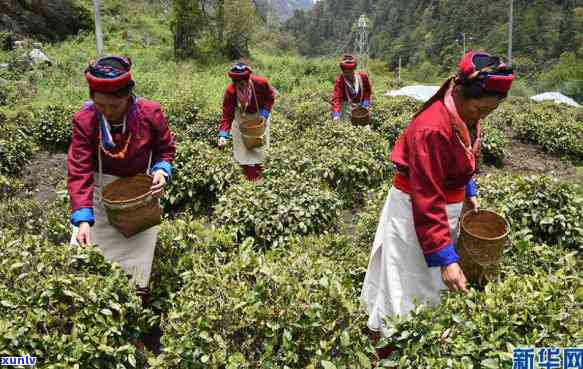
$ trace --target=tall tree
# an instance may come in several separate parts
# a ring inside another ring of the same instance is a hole
[[[199,52],[197,46],[197,42],[204,29],[205,24],[202,10],[199,2],[191,0],[173,0],[174,17],[172,26],[174,37],[174,45],[175,57],[181,59],[197,57]]]
[[[257,18],[255,11],[255,7],[251,0],[223,0],[223,7],[222,11],[223,19],[223,42],[222,46],[224,55],[231,59],[249,56],[249,43],[258,25]]]

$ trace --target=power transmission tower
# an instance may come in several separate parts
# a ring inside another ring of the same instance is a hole
[[[368,69],[369,49],[368,36],[369,20],[363,13],[357,21],[357,36],[355,40],[355,53],[361,68],[367,71]]]

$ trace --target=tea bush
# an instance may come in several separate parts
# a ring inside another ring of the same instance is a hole
[[[285,97],[278,107],[285,118],[289,120],[293,129],[285,132],[292,137],[302,133],[309,128],[320,127],[324,126],[326,122],[331,121],[331,107],[326,101],[327,97],[321,95],[316,92],[312,92],[305,95],[294,97]],[[278,127],[273,128],[277,129]]]
[[[269,250],[264,254],[254,250],[250,240],[241,245],[236,256],[226,263],[221,261],[204,263],[194,270],[188,285],[172,300],[173,308],[164,327],[163,352],[156,362],[154,368],[323,368],[345,369],[359,367],[371,367],[369,360],[370,348],[363,330],[364,322],[358,301],[367,255],[352,247],[350,238],[334,238],[324,237],[292,240],[282,247]],[[199,257],[192,254],[193,260]]]
[[[29,128],[33,132],[33,136],[44,149],[62,152],[66,152],[70,144],[72,132],[71,123],[73,116],[80,108],[72,105],[54,104],[51,104],[38,108],[34,112],[34,120]]]
[[[23,129],[8,125],[4,125],[2,134],[0,132],[0,174],[9,175],[16,175],[20,174],[24,167],[34,156],[38,152],[39,148],[35,141],[30,139],[31,138]]]
[[[337,195],[317,180],[302,176],[294,172],[289,172],[283,177],[269,177],[257,182],[244,181],[238,184],[230,186],[220,198],[214,209],[213,222],[218,225],[225,225],[233,228],[241,238],[253,237],[259,245],[264,246],[279,244],[287,238],[294,235],[305,235],[324,232],[334,228],[338,215],[339,210],[342,204]]]
[[[7,198],[11,198],[15,196],[19,193],[23,191],[25,186],[23,182],[16,178],[12,177],[8,177],[0,174],[0,200],[3,200]]]
[[[210,260],[224,262],[229,259],[229,253],[236,250],[237,246],[234,241],[236,235],[225,228],[215,228],[188,216],[183,218],[165,222],[161,225],[152,270],[149,288],[152,308],[159,313],[167,314],[169,310],[170,297],[181,289],[184,283],[184,278],[189,279],[196,267],[193,263],[196,258],[191,258],[194,253],[198,257],[204,255]]]
[[[574,254],[554,253],[561,267],[548,274],[535,267],[526,275],[507,274],[503,281],[486,285],[484,292],[473,291],[463,298],[456,294],[448,294],[439,305],[431,309],[416,308],[409,319],[387,319],[388,338],[384,341],[396,347],[396,352],[384,365],[411,368],[503,368],[508,369],[513,368],[512,347],[577,347],[583,344],[583,336],[580,329],[583,318],[583,285],[581,281],[581,263]]]
[[[198,102],[194,96],[183,96],[175,98],[159,100],[171,129],[176,130],[185,130],[194,123],[200,111]]]
[[[390,146],[393,146],[399,136],[405,128],[410,122],[414,115],[421,106],[419,102],[411,98],[405,97],[384,97],[375,99],[370,111],[371,117],[371,126],[380,133],[388,141]]]
[[[381,187],[369,192],[368,198],[364,207],[359,214],[359,219],[357,225],[357,240],[361,246],[370,249],[372,246],[384,204],[388,196],[389,190],[392,186],[392,180],[388,179]]]
[[[212,111],[202,110],[198,115],[196,121],[186,130],[189,139],[197,140],[211,145],[216,146],[221,117],[221,113],[218,111]]]
[[[69,207],[68,202],[64,199],[60,199],[51,204],[39,204],[35,199],[24,197],[19,198],[9,198],[0,202],[0,234],[9,233],[21,236],[26,235],[38,235],[47,240],[55,244],[68,243],[71,235],[71,226],[69,222]]]
[[[506,136],[503,131],[494,127],[486,126],[482,126],[481,139],[481,159],[485,164],[501,167],[505,157],[505,153],[504,151],[507,145]]]
[[[140,316],[142,312],[139,299],[129,285],[127,277],[120,268],[107,263],[100,252],[94,248],[85,249],[51,245],[40,238],[27,236],[23,238],[12,236],[0,238],[0,325],[3,333],[0,337],[0,356],[37,356],[39,366],[50,369],[89,368],[107,368],[134,367],[145,360],[130,343],[130,338],[140,334]]]
[[[267,169],[266,176],[273,176],[284,177],[288,171],[295,171],[307,177],[324,179],[342,196],[346,206],[353,206],[361,202],[367,189],[377,186],[385,180],[392,171],[392,165],[388,159],[389,153],[386,143],[379,134],[367,128],[356,127],[345,124],[326,123],[323,135],[321,129],[310,129],[306,131],[303,138],[286,144],[276,146],[271,150],[266,165]]]
[[[521,99],[513,104],[504,105],[500,112],[494,114],[490,119],[498,125],[510,125],[514,136],[521,140],[541,145],[543,149],[553,154],[564,156],[576,162],[581,162],[583,158],[583,120],[576,109],[551,103],[537,103]]]
[[[513,125],[513,130],[518,137],[525,140],[539,144],[547,151],[551,153],[567,157],[576,162],[583,162],[583,121],[579,121],[567,116],[556,116],[551,113],[545,114],[540,114],[535,112],[527,115],[519,115],[516,119]]]
[[[20,80],[14,81],[6,80],[0,77],[0,106],[9,106],[13,105],[20,104],[34,96],[36,89],[34,85],[30,81],[24,80]]]
[[[209,146],[205,143],[197,141],[186,141],[178,144],[173,178],[164,201],[165,208],[171,211],[189,210],[195,213],[202,213],[209,210],[221,194],[233,183],[238,182],[241,178],[241,171],[232,158],[231,150],[220,150]]]
[[[583,211],[583,189],[578,185],[560,182],[547,177],[496,177],[487,177],[479,181],[478,187],[479,195],[485,202],[482,207],[490,206],[496,209],[506,216],[515,232],[520,232],[524,239],[531,239],[536,242],[552,245],[558,244],[576,250],[583,251],[583,224],[581,218]]]
[[[407,116],[410,121],[415,113],[420,109],[423,104],[413,98],[401,96],[399,97],[390,97],[382,96],[374,99],[370,110],[372,123],[373,127],[377,127],[381,125],[386,121],[396,117]]]

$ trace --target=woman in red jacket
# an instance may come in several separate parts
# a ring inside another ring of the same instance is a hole
[[[438,304],[441,289],[466,292],[466,279],[457,262],[459,258],[455,249],[458,222],[464,200],[468,201],[469,208],[477,209],[476,188],[472,178],[475,172],[480,143],[480,130],[479,121],[495,110],[506,97],[514,77],[512,70],[502,63],[499,58],[485,53],[469,51],[461,60],[458,73],[449,79],[413,118],[394,146],[391,157],[397,171],[379,222],[360,299],[366,306],[371,339],[376,340],[381,336],[385,316],[407,316],[416,303]],[[387,348],[376,352],[382,357],[387,357],[391,350]]]
[[[332,119],[335,121],[342,119],[346,121],[350,121],[351,108],[356,104],[368,109],[370,105],[372,89],[368,77],[364,72],[360,71],[355,73],[357,62],[353,56],[344,54],[339,65],[343,73],[337,77],[334,84],[332,99]]]
[[[219,147],[223,148],[232,134],[234,159],[240,164],[247,180],[254,181],[261,178],[262,164],[265,158],[265,151],[269,145],[269,135],[270,113],[276,97],[276,93],[265,78],[251,74],[252,70],[246,62],[241,61],[230,68],[228,75],[232,80],[225,91],[222,116],[219,133]],[[259,115],[265,119],[267,127],[264,138],[264,146],[252,149],[247,149],[242,140],[239,128],[241,116],[248,116]]]
[[[85,72],[91,98],[80,111],[75,114],[72,123],[72,140],[68,153],[68,189],[72,209],[71,222],[74,226],[72,243],[84,247],[91,244],[97,244],[108,260],[118,262],[125,271],[132,276],[132,281],[144,295],[149,281],[158,228],[153,227],[128,239],[109,224],[100,196],[103,187],[118,178],[148,172],[153,175],[152,189],[154,196],[161,196],[165,186],[170,180],[175,152],[175,143],[159,103],[135,97],[132,93],[134,85],[130,72],[131,60],[120,57],[105,57],[91,64]]]

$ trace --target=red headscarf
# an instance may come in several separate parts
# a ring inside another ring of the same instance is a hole
[[[85,76],[91,90],[93,91],[107,94],[112,93],[128,86],[133,82],[130,71],[132,63],[131,59],[117,56],[109,56],[98,59],[100,60],[90,62],[89,66],[85,71]],[[114,67],[109,65],[111,63],[105,63],[108,61],[112,61],[118,66]]]
[[[510,90],[514,75],[512,68],[508,67],[499,60],[501,59],[484,52],[480,52],[468,51],[459,62],[457,74],[449,77],[436,93],[427,101],[415,115],[417,116],[438,100],[443,100],[452,82],[462,85],[477,79],[482,81],[482,87],[485,91],[502,93],[506,93]]]
[[[339,64],[339,65],[342,70],[354,70],[357,66],[357,62],[356,58],[351,55],[347,54],[344,54]]]
[[[249,79],[252,73],[252,70],[246,62],[242,61],[238,63],[233,65],[228,72],[228,76],[233,80],[238,80]]]

